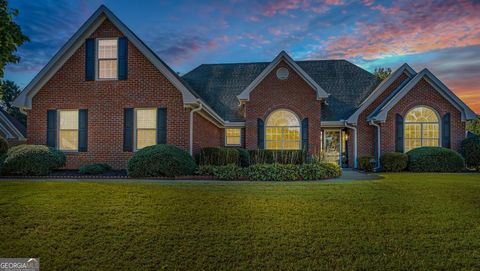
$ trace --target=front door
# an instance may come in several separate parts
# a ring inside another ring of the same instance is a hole
[[[339,164],[342,151],[341,148],[341,130],[324,130],[324,160],[328,162],[337,163]]]

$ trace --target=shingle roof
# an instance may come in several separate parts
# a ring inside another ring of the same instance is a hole
[[[377,77],[365,70],[345,60],[316,60],[312,61],[295,61],[298,65],[330,95],[327,99],[327,105],[322,107],[322,120],[327,121],[342,120],[348,118],[376,86],[380,82]],[[181,77],[194,91],[198,95],[224,119],[230,121],[245,121],[239,110],[239,102],[237,96],[268,66],[270,62],[259,62],[255,63],[213,64],[203,64]]]

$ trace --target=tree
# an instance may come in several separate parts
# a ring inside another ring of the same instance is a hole
[[[392,72],[391,68],[385,68],[379,67],[381,68],[375,68],[374,75],[378,77],[379,79],[383,80],[388,77],[391,73]]]
[[[466,130],[471,132],[477,135],[480,135],[480,117],[476,117],[478,118],[474,120],[471,120],[467,121],[466,128]]]
[[[7,0],[0,0],[0,78],[3,78],[4,74],[4,68],[7,63],[18,63],[21,58],[13,53],[17,51],[17,47],[21,46],[25,42],[29,41],[28,37],[23,34],[19,25],[16,24],[13,20],[18,14],[18,10],[14,9],[8,8]]]
[[[12,81],[6,80],[2,80],[0,83],[0,106],[9,114],[25,125],[26,123],[26,116],[17,108],[12,105],[13,100],[18,96],[21,91],[20,87]]]

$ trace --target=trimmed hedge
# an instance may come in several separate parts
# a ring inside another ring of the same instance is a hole
[[[406,154],[398,152],[389,152],[391,153],[386,153],[381,156],[380,161],[383,170],[389,172],[398,172],[402,171],[406,169],[408,165],[408,157]]]
[[[242,167],[248,167],[250,164],[250,155],[248,150],[241,148],[236,148],[236,149],[239,153],[239,159],[238,164]]]
[[[97,163],[93,164],[85,165],[81,167],[80,166],[79,173],[82,174],[93,175],[102,174],[112,170],[112,167],[109,165],[105,163]]]
[[[460,145],[460,152],[464,159],[467,167],[470,168],[477,169],[475,170],[480,171],[480,136],[476,136],[468,138],[467,138],[462,141]]]
[[[128,175],[132,177],[150,177],[165,176],[169,177],[180,176],[185,176],[192,175],[196,168],[195,162],[189,154],[183,150],[173,145],[161,144],[143,148],[135,153],[133,157],[128,161],[127,168]]]
[[[51,171],[65,166],[66,160],[65,154],[61,151],[55,150],[43,145],[19,145],[9,149],[2,168],[2,173],[9,175],[28,175],[37,176],[48,175]]]
[[[296,165],[303,164],[307,159],[307,152],[300,150],[249,150],[250,156],[250,160],[251,164],[272,164],[276,163],[281,164],[298,164]]]
[[[376,162],[374,157],[372,156],[361,156],[357,158],[358,162],[358,168],[359,170],[363,170],[367,172],[373,172]]]
[[[462,171],[465,167],[465,162],[461,155],[453,150],[447,148],[439,147],[420,147],[407,152],[408,158],[408,170],[414,172],[457,172]]]
[[[214,165],[221,166],[231,164],[235,164],[239,163],[239,159],[240,153],[236,148],[212,147],[208,147],[201,150],[196,157],[197,163],[200,165]]]
[[[7,153],[9,148],[9,144],[7,140],[4,138],[0,136],[0,155],[3,155]]]
[[[256,164],[246,168],[242,168],[234,164],[223,166],[204,165],[199,167],[196,173],[200,175],[214,176],[215,179],[224,180],[236,180],[247,179],[251,181],[287,181],[310,180],[318,180],[328,178],[335,178],[341,176],[341,169],[338,165],[329,163],[319,163],[298,165],[288,164],[276,164]]]

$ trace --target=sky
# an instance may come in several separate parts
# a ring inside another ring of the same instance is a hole
[[[31,41],[21,46],[17,53],[21,58],[20,64],[7,64],[5,78],[13,81],[24,88],[29,82],[100,5],[104,4],[112,11],[173,69],[182,75],[203,63],[222,63],[271,61],[280,51],[285,50],[296,60],[323,59],[345,59],[372,72],[375,68],[382,67],[398,68],[402,63],[408,63],[418,71],[427,67],[473,109],[480,114],[480,0],[441,1],[437,0],[408,1],[352,0],[281,0],[277,1],[217,0],[202,1],[186,0],[169,1],[151,0],[72,1],[48,0],[37,1],[9,0],[9,6],[19,10],[19,16],[14,19]]]

